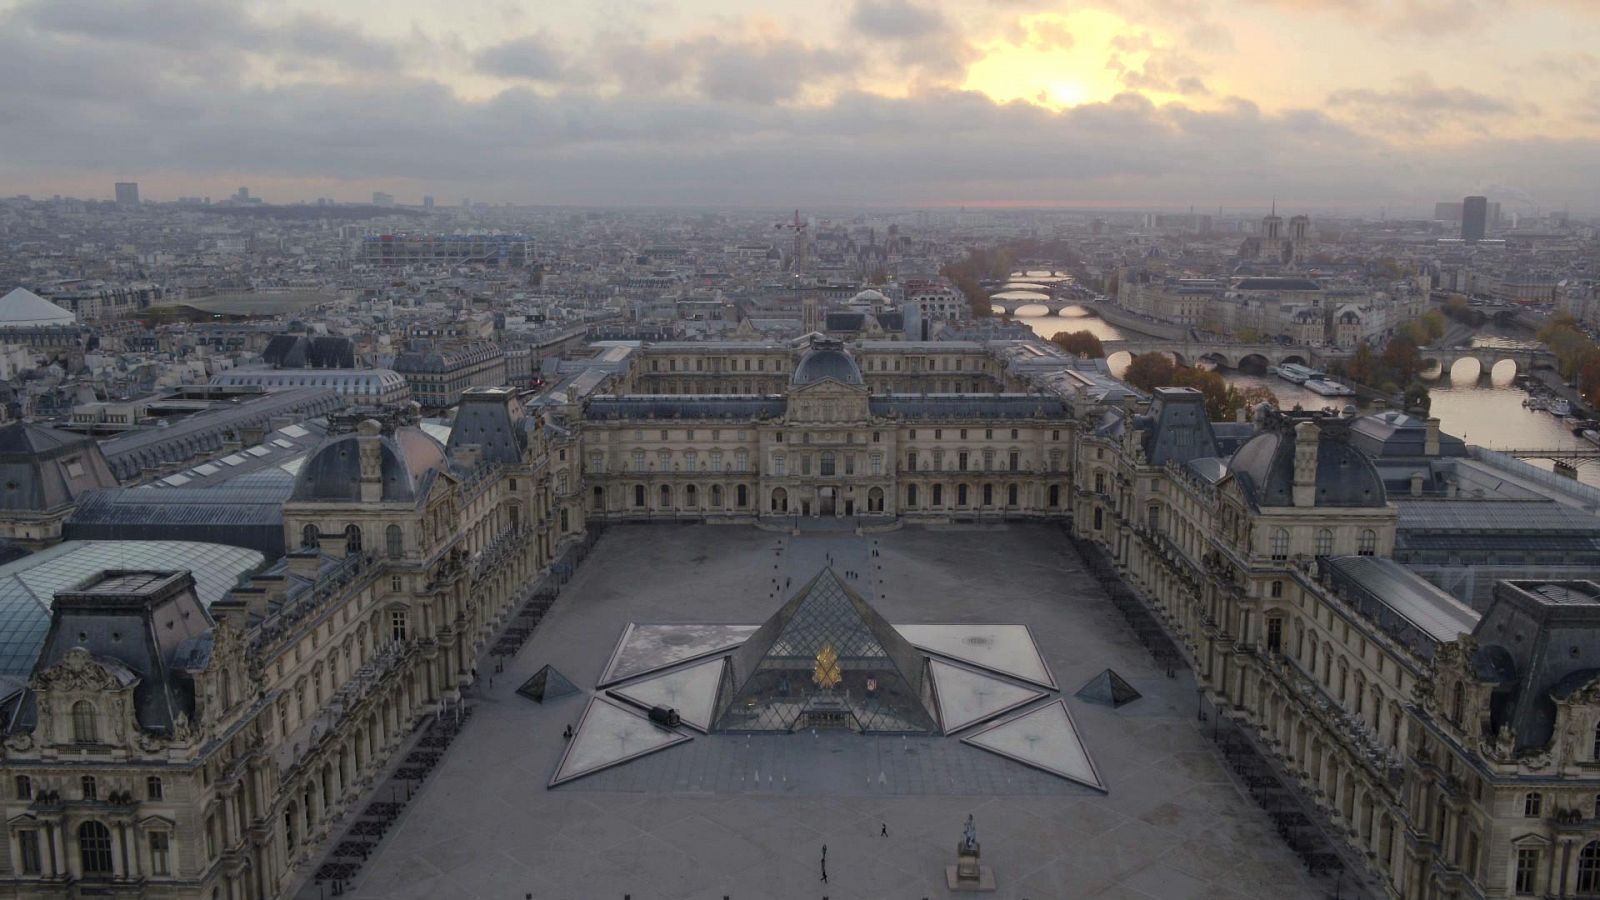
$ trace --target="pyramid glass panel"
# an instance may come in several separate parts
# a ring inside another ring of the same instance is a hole
[[[940,714],[945,733],[950,734],[1032,702],[1045,696],[1044,691],[1011,683],[990,675],[934,659],[929,666],[936,688]]]
[[[1006,674],[1054,690],[1056,684],[1041,656],[1027,626],[1018,624],[908,624],[896,626],[897,631],[916,647],[943,656]]]
[[[585,711],[550,784],[554,786],[693,739],[656,724],[639,713],[599,697],[593,697]]]
[[[1104,792],[1108,791],[1080,737],[1064,701],[1059,700],[991,726],[962,739],[965,743]]]
[[[677,710],[683,723],[703,732],[710,729],[717,691],[721,681],[720,675],[726,663],[725,659],[717,658],[651,677],[609,690],[611,694],[647,708],[658,706]]]
[[[755,625],[693,624],[628,624],[599,683],[601,688],[644,674],[733,649],[741,644],[758,629]]]
[[[926,660],[857,594],[847,588],[831,570],[824,570],[783,606],[733,656],[719,693],[716,731],[790,731],[803,728],[834,727],[873,733],[938,733]]]

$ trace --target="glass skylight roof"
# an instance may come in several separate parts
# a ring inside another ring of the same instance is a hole
[[[263,564],[263,554],[253,550],[217,544],[176,541],[69,541],[0,566],[0,675],[30,675],[50,622],[49,610],[54,594],[80,585],[102,571],[112,569],[137,569],[163,571],[189,569],[194,576],[199,598],[207,607],[236,585],[239,576]]]

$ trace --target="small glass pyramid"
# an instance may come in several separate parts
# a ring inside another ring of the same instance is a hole
[[[540,704],[553,700],[579,693],[579,689],[569,680],[547,663],[517,689],[517,693]]]
[[[824,569],[763,624],[732,657],[719,690],[714,730],[758,732],[827,727],[874,733],[939,734],[932,687],[925,658],[863,599],[844,585],[831,569]]]
[[[1082,686],[1076,693],[1077,697],[1089,701],[1118,707],[1141,698],[1141,694],[1130,684],[1118,674],[1109,668],[1104,670]]]

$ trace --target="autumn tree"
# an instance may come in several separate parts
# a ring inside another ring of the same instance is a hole
[[[1172,386],[1176,365],[1165,353],[1140,353],[1133,357],[1121,378],[1129,384],[1145,392],[1153,391],[1157,387]]]
[[[1074,355],[1092,359],[1104,358],[1106,354],[1101,340],[1091,332],[1086,330],[1081,330],[1070,332],[1058,332],[1050,339],[1065,351]]]

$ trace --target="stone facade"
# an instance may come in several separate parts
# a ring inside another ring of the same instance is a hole
[[[1197,674],[1203,711],[1232,720],[1318,808],[1369,892],[1400,898],[1600,896],[1600,603],[1600,584],[1503,583],[1481,617],[1392,560],[1398,515],[1373,464],[1352,442],[1348,419],[1260,411],[1254,425],[1208,423],[1198,392],[1163,388],[1151,398],[1111,391],[1082,371],[1028,373],[1041,357],[1009,346],[866,341],[853,347],[812,337],[801,344],[648,344],[609,379],[611,394],[552,396],[531,416],[511,389],[465,390],[446,447],[424,433],[404,410],[331,415],[328,439],[306,458],[282,515],[287,555],[203,613],[182,573],[154,573],[143,595],[128,586],[58,596],[51,635],[26,687],[7,695],[1,798],[9,851],[0,855],[0,882],[17,897],[112,895],[250,900],[290,894],[420,720],[453,711],[493,633],[564,551],[602,521],[751,521],[787,529],[806,517],[851,517],[861,524],[1056,518],[1102,550],[1160,619]],[[136,619],[181,629],[130,657]],[[1063,377],[1074,393],[1039,388]]]

